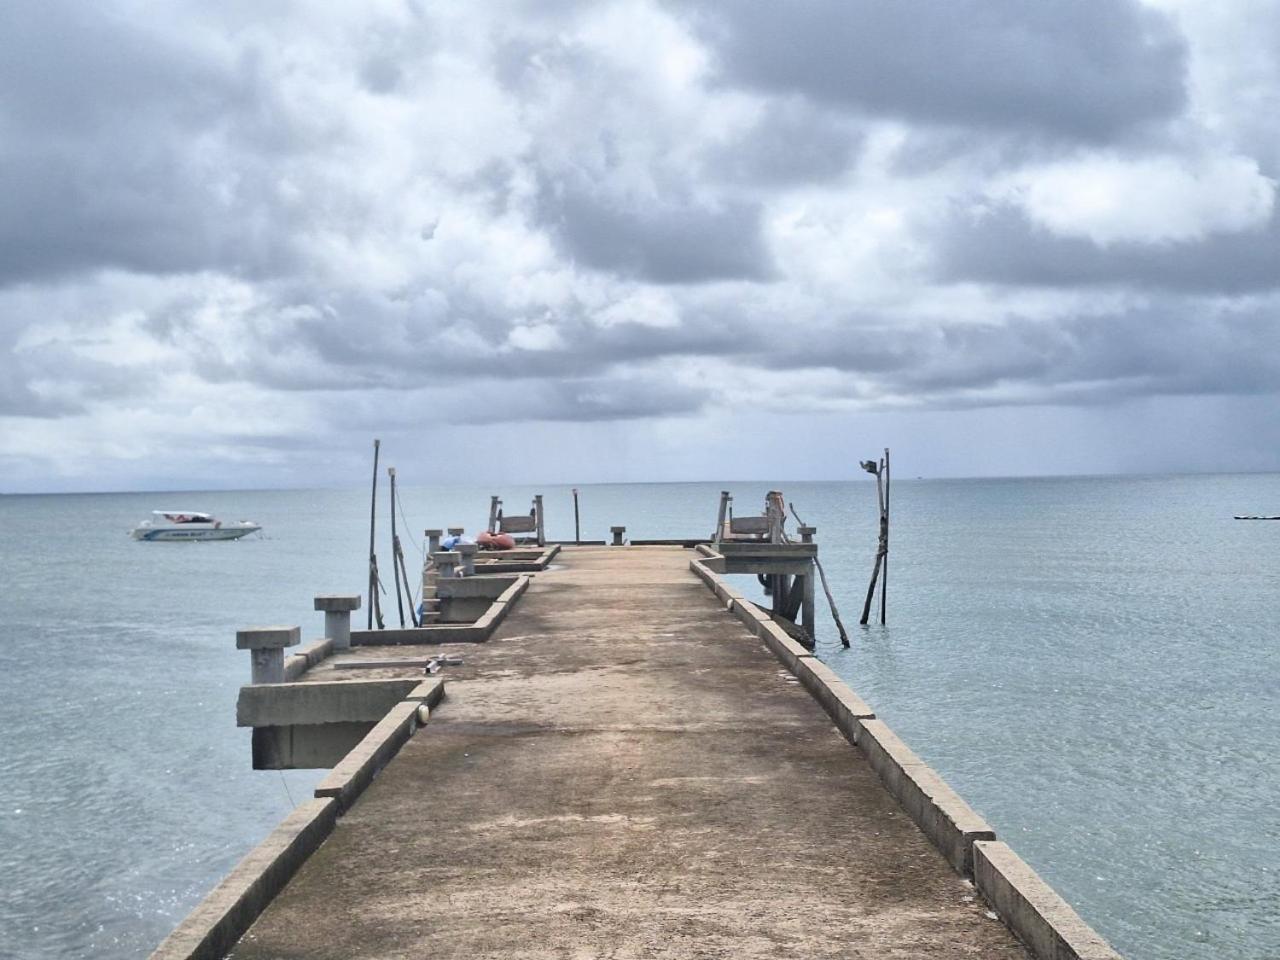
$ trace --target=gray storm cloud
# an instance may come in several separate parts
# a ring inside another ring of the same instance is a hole
[[[1052,5],[996,0],[696,4],[647,0],[565,4],[429,5],[388,0],[357,9],[175,4],[156,11],[124,1],[100,4],[12,2],[0,14],[0,460],[32,478],[49,466],[90,477],[125,424],[144,423],[155,444],[183,444],[191,431],[286,462],[308,442],[344,444],[400,404],[465,424],[582,425],[632,435],[669,422],[695,452],[732,411],[937,411],[1052,405],[1087,408],[1134,398],[1268,396],[1280,389],[1275,353],[1280,254],[1274,145],[1257,110],[1280,101],[1280,70],[1271,38],[1207,4],[1098,0]]]

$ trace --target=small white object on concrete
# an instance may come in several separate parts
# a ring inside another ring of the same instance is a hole
[[[284,648],[300,644],[300,626],[268,626],[247,628],[237,631],[236,638],[237,649],[248,649],[251,653],[251,683],[284,683]]]
[[[351,612],[361,607],[361,595],[319,595],[314,598],[314,609],[325,613],[325,637],[332,639],[335,649],[349,649],[351,645],[350,641],[351,625]]]

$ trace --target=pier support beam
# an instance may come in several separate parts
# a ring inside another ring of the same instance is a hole
[[[361,595],[321,595],[314,598],[314,609],[325,613],[325,625],[324,636],[332,640],[334,649],[350,649],[351,612],[361,607]]]
[[[284,647],[300,644],[300,626],[270,626],[248,628],[236,631],[236,649],[248,649],[251,653],[251,683],[284,683]]]
[[[816,640],[815,582],[815,574],[813,570],[802,578],[804,585],[803,589],[802,618],[801,624],[807,632],[811,641]]]

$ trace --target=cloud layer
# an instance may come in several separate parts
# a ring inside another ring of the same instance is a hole
[[[839,417],[1067,407],[1106,412],[1166,398],[1268,397],[1280,390],[1276,327],[1280,224],[1275,197],[1280,151],[1259,112],[1280,106],[1276,39],[1277,4],[1119,0],[1043,5],[996,0],[691,4],[650,0],[472,5],[383,0],[347,10],[300,5],[18,2],[0,12],[0,459],[14,488],[153,483],[147,462],[159,455],[239,462],[248,481],[304,482],[318,457],[353,449],[376,431],[399,431],[406,443],[428,423],[498,431],[505,443],[535,431],[582,478],[591,474],[582,434],[650,444],[655,427],[680,440],[665,471],[711,474],[698,453],[742,415]],[[212,466],[172,477],[196,483]],[[995,455],[974,472],[1001,469]]]

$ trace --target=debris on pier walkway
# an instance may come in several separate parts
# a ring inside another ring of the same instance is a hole
[[[821,707],[689,569],[691,552],[677,547],[573,547],[556,558],[560,568],[537,574],[522,601],[486,643],[466,645],[462,663],[443,669],[447,693],[424,727],[404,745],[232,951],[235,959],[423,957],[911,957],[1024,958],[1027,953],[888,793],[862,753],[843,739]],[[369,661],[383,654],[393,674],[406,649],[366,645],[325,662],[325,673],[343,678],[343,657],[363,662],[350,677],[370,677]]]

